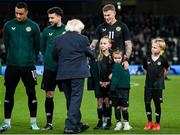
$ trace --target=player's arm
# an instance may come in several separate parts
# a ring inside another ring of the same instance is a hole
[[[3,42],[5,46],[6,52],[7,53],[9,45],[9,37],[8,28],[7,24],[5,24],[3,30],[4,30],[3,33]]]
[[[147,74],[147,70],[145,68],[144,70],[144,74],[146,75]]]
[[[125,47],[125,53],[124,60],[128,61],[131,55],[132,49],[132,42],[130,38],[130,35],[129,30],[126,24],[124,24],[123,27],[123,36]]]
[[[169,71],[169,66],[170,66],[168,62],[167,58],[164,58],[164,63],[163,61],[164,67],[164,76],[166,77],[168,75]]]
[[[58,62],[58,54],[59,48],[58,47],[57,38],[55,38],[53,42],[53,46],[52,57],[55,62]]]
[[[125,53],[124,60],[127,60],[128,61],[131,55],[132,51],[132,44],[131,40],[127,40],[126,42],[125,40]]]
[[[147,57],[146,57],[144,58],[143,59],[143,65],[144,73],[146,76],[147,72]]]
[[[164,69],[164,77],[166,77],[168,75],[169,71],[168,67],[167,70],[165,67]]]
[[[36,55],[38,55],[40,48],[40,29],[38,25],[36,23],[36,26],[34,28],[34,43],[35,51]]]
[[[40,43],[40,50],[44,56],[46,48],[47,39],[45,35],[45,31],[44,30],[41,34]]]
[[[130,57],[132,50],[132,44],[131,40],[127,40],[126,42],[125,40],[125,54],[123,60],[123,62],[124,60],[123,65],[126,70],[129,68],[129,64],[128,61]]]

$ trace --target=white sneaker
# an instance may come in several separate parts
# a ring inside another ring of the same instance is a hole
[[[117,126],[113,129],[116,130],[121,130],[122,128],[122,123],[121,122],[117,122],[116,125]]]
[[[31,129],[34,130],[39,130],[40,129],[37,125],[36,123],[31,123]]]
[[[0,126],[0,132],[3,132],[11,128],[12,127],[8,124],[3,122]]]
[[[129,123],[130,122],[123,122],[124,126],[123,130],[131,130],[132,128]]]

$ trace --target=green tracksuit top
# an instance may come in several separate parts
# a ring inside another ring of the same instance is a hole
[[[25,21],[21,22],[19,22],[15,19],[13,19],[5,23],[4,28],[4,34],[3,39],[6,50],[7,56],[7,65],[11,66],[30,67],[35,65],[36,55],[38,54],[40,46],[40,30],[38,24],[27,18]]]
[[[63,23],[60,27],[54,26],[49,26],[43,30],[42,34],[41,35],[41,51],[44,56],[44,69],[48,70],[55,71],[57,67],[57,63],[53,61],[52,54],[53,46],[53,42],[56,36],[57,37],[59,35],[61,35],[65,30],[65,26]]]
[[[119,88],[123,88],[130,89],[130,75],[129,70],[125,70],[123,66],[120,64],[116,64],[116,62],[113,66],[112,73],[112,78],[110,86],[110,91],[114,91],[118,89]]]

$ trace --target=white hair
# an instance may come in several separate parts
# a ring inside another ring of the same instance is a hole
[[[69,20],[66,25],[65,30],[68,31],[75,31],[79,33],[81,33],[81,32],[84,28],[85,26],[84,25],[80,20],[76,19],[71,19],[73,20]]]

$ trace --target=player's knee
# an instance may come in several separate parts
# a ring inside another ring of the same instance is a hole
[[[9,101],[14,99],[14,93],[10,91],[6,91],[5,98],[5,100],[9,100]]]
[[[36,96],[35,89],[26,89],[26,92],[29,99],[36,99]]]
[[[128,107],[121,107],[122,111],[128,111]]]
[[[100,98],[97,100],[97,104],[98,108],[102,108],[103,104],[103,100],[104,99]]]
[[[110,100],[107,96],[104,100],[104,101],[106,104],[110,103]]]
[[[116,111],[117,110],[120,110],[122,108],[119,106],[115,106]]]

